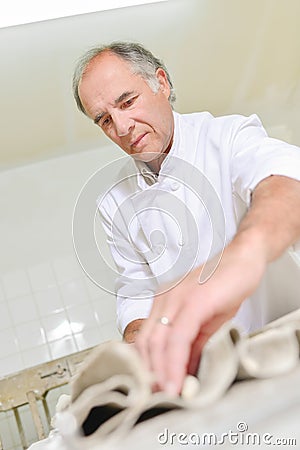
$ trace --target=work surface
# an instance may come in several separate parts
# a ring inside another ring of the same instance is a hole
[[[68,402],[57,415],[55,436],[34,450],[103,450],[136,449],[150,450],[164,448],[223,448],[300,448],[300,359],[300,311],[299,309],[267,325],[256,333],[248,336],[242,335],[228,322],[215,333],[202,352],[201,362],[197,375],[187,391],[188,382],[184,385],[181,397],[172,397],[162,392],[153,394],[148,371],[144,366],[137,351],[123,342],[108,342],[95,347],[87,357],[71,383],[71,395]],[[186,382],[192,379],[187,377]]]

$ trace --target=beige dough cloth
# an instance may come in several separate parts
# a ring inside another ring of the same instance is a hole
[[[269,324],[260,331],[248,336],[244,336],[228,322],[213,336],[203,350],[200,367],[196,378],[187,377],[182,395],[177,397],[171,397],[164,393],[151,393],[151,376],[145,369],[134,347],[119,341],[100,344],[89,355],[81,369],[71,383],[71,392],[70,403],[58,414],[55,421],[60,441],[60,446],[51,445],[48,449],[78,450],[107,449],[122,442],[122,438],[137,424],[174,409],[200,409],[220,399],[234,382],[254,378],[268,378],[287,373],[299,365],[300,343],[300,309]]]

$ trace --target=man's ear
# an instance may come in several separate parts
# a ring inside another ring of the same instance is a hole
[[[162,68],[158,68],[156,71],[156,76],[159,82],[160,89],[161,91],[167,98],[168,99],[170,95],[170,87],[168,81],[167,76],[165,72]]]

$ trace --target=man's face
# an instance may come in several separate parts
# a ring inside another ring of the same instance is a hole
[[[172,144],[174,125],[172,110],[168,100],[170,90],[165,73],[161,68],[155,73],[159,83],[159,89],[157,93],[153,92],[145,80],[139,75],[133,74],[129,64],[112,53],[105,52],[91,61],[86,72],[79,85],[79,96],[87,114],[104,132],[107,136],[128,154],[138,159],[146,162],[158,157],[163,153],[167,153]]]

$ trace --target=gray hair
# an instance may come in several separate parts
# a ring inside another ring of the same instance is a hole
[[[163,62],[157,58],[149,51],[141,45],[137,43],[123,42],[113,42],[111,44],[93,48],[87,51],[78,61],[75,67],[73,78],[73,94],[79,110],[85,114],[86,112],[80,99],[78,90],[80,81],[86,72],[89,64],[94,58],[107,51],[113,53],[129,63],[134,73],[142,76],[148,84],[153,92],[157,92],[159,88],[159,83],[156,74],[156,69],[161,68],[165,71],[170,89],[169,101],[172,106],[175,101],[176,97],[171,79],[168,71]]]

